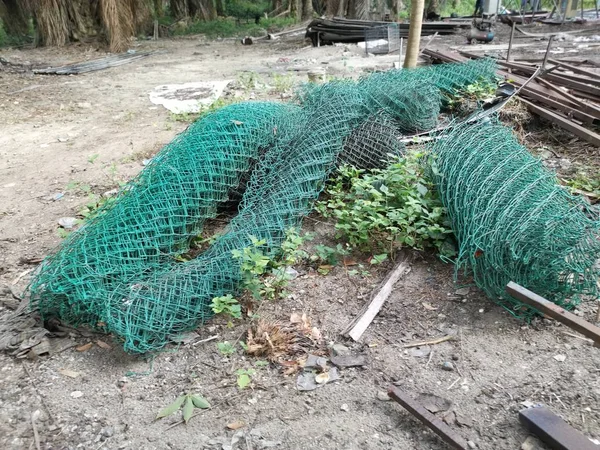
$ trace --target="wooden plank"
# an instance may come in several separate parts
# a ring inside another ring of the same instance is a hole
[[[564,324],[594,341],[596,345],[600,345],[600,328],[588,322],[572,313],[527,289],[511,281],[506,287],[506,290],[510,295],[526,304]]]
[[[544,406],[522,409],[519,413],[519,421],[533,434],[539,438],[553,450],[597,450],[598,448],[591,440],[565,422],[563,419]]]
[[[350,336],[353,340],[358,341],[364,332],[378,313],[385,302],[391,293],[394,285],[402,276],[410,270],[409,263],[405,260],[398,264],[388,276],[381,287],[373,297],[367,308],[363,309],[364,313],[352,322],[350,324],[342,334]]]
[[[420,404],[407,394],[396,387],[391,387],[387,394],[395,401],[401,405],[435,433],[446,443],[452,448],[460,450],[466,450],[469,448],[465,439],[458,435],[447,425],[439,418],[434,415],[427,410]]]

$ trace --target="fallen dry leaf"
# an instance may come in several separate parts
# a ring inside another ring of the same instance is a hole
[[[113,348],[108,344],[101,340],[97,340],[96,343],[98,346],[104,349],[109,350]]]
[[[59,369],[58,372],[63,375],[72,378],[76,378],[80,376],[80,373],[67,369]]]
[[[227,428],[231,430],[237,430],[246,426],[246,424],[245,422],[240,420],[241,421],[237,421],[227,424]]]
[[[423,307],[428,310],[430,311],[434,311],[438,309],[438,308],[433,306],[429,303],[425,302],[422,302]]]
[[[302,318],[300,314],[296,313],[292,313],[290,317],[290,322],[294,324],[297,323],[302,323]]]
[[[303,327],[307,330],[310,330],[311,326],[311,322],[308,318],[306,314],[307,313],[303,313],[302,318]]]
[[[313,339],[313,340],[317,341],[321,340],[322,336],[320,331],[317,327],[313,327],[311,331],[311,335]]]
[[[344,266],[353,266],[358,265],[358,262],[352,258],[348,257],[344,257],[343,262]]]
[[[83,345],[76,348],[76,351],[80,352],[84,352],[89,350],[92,346],[93,345],[92,342],[90,342],[88,343]]]

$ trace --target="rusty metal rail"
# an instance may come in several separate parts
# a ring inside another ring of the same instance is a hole
[[[596,346],[600,346],[600,328],[581,318],[559,306],[527,289],[514,282],[510,282],[506,287],[506,291],[515,298],[575,330],[594,341]]]
[[[530,432],[538,437],[553,450],[597,450],[599,447],[592,443],[589,439],[569,425],[561,418],[544,406],[528,408],[519,412],[519,420]]]
[[[440,438],[452,448],[460,450],[468,450],[468,444],[462,437],[457,434],[448,426],[444,422],[428,411],[420,404],[407,394],[396,387],[391,387],[388,391],[389,396],[395,401],[401,405],[439,436]]]

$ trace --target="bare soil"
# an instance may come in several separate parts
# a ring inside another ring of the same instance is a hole
[[[449,425],[478,449],[518,449],[529,436],[516,416],[524,404],[544,403],[589,438],[600,439],[600,356],[589,343],[567,334],[567,328],[544,318],[528,324],[518,321],[471,286],[466,279],[454,284],[452,267],[428,255],[410,254],[411,270],[402,280],[359,344],[344,340],[339,334],[357,314],[392,265],[369,269],[369,276],[351,276],[345,267],[336,267],[325,277],[307,267],[296,267],[301,275],[290,283],[288,298],[265,305],[260,315],[287,323],[293,313],[306,313],[328,344],[343,343],[355,354],[367,355],[365,367],[340,369],[341,379],[309,392],[298,392],[295,375],[285,377],[277,364],[260,367],[240,350],[228,358],[217,351],[216,342],[237,340],[249,326],[247,319],[231,328],[219,317],[198,329],[199,339],[218,338],[198,345],[183,345],[147,358],[128,355],[110,337],[74,330],[69,339],[78,346],[94,343],[86,352],[72,347],[49,357],[20,360],[0,353],[0,449],[184,449],[211,448],[444,449],[446,445],[398,405],[385,399],[384,392],[393,384],[413,394],[431,393],[452,401]],[[102,195],[138,173],[146,161],[187,125],[149,101],[148,93],[157,85],[228,79],[235,80],[226,95],[252,99],[287,99],[291,94],[282,84],[282,74],[295,83],[307,80],[307,71],[320,67],[333,76],[357,76],[367,70],[390,67],[398,55],[365,58],[356,46],[309,47],[300,39],[243,46],[234,40],[212,41],[196,38],[137,43],[135,49],[164,51],[128,65],[76,76],[44,76],[0,71],[0,317],[10,314],[7,305],[24,289],[35,266],[27,262],[47,255],[60,241],[57,219],[76,215],[92,193]],[[557,168],[567,156],[576,165],[595,164],[592,148],[569,137],[549,141],[544,135],[557,135],[546,123],[538,122],[522,131],[524,139],[557,153],[545,157]],[[72,46],[60,49],[3,50],[0,55],[12,62],[51,66],[104,56],[91,47]],[[183,426],[180,414],[154,422],[155,413],[185,391],[203,394],[213,405]],[[322,242],[335,243],[333,226],[309,217],[304,229],[314,231]],[[236,388],[236,369],[256,369],[250,389]],[[408,343],[448,335],[456,339],[415,349],[403,348]],[[441,48],[463,42],[463,36],[433,41]],[[594,308],[584,305],[579,313],[592,321]],[[248,72],[258,79],[257,87],[247,87]],[[241,420],[245,425],[237,430],[227,429],[227,425]],[[505,26],[495,43],[503,43],[508,30]],[[112,348],[95,344],[100,340]]]

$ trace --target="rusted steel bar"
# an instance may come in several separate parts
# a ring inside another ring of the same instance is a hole
[[[572,104],[577,105],[583,111],[597,118],[600,118],[600,108],[594,105],[585,102],[581,100],[581,99],[561,90],[557,87],[550,83],[542,79],[538,79],[538,82],[543,86],[555,92],[565,98],[569,100]]]
[[[516,22],[512,21],[512,26],[509,41],[507,52],[506,60],[509,61],[510,61],[511,52],[512,48],[513,39],[516,25]]]
[[[545,108],[524,99],[520,100],[533,112],[567,130],[586,141],[600,148],[600,135],[574,122],[567,118]]]
[[[427,426],[441,438],[445,442],[454,449],[467,450],[468,446],[466,441],[447,426],[444,422],[428,411],[411,397],[409,395],[395,387],[391,387],[388,391],[389,396],[412,414]]]
[[[554,34],[549,36],[548,43],[546,51],[544,58],[542,62],[542,70],[546,70],[545,69],[549,55],[549,53],[552,43],[554,39],[555,35]]]
[[[556,59],[549,58],[549,62],[559,65],[566,69],[576,73],[579,73],[586,76],[600,79],[600,74],[597,73],[590,70],[585,69]]]
[[[578,431],[573,428],[557,415],[544,406],[524,409],[519,412],[519,420],[528,430],[539,438],[553,450],[597,450],[598,448],[594,443]]]
[[[584,112],[575,107],[567,105],[553,99],[548,96],[542,95],[533,90],[524,90],[521,95],[544,104],[547,106],[563,112],[568,116],[572,117],[585,123],[591,124],[600,119],[596,119],[595,117]]]
[[[564,324],[594,341],[596,346],[600,346],[600,328],[569,312],[563,308],[517,284],[511,281],[506,287],[506,290],[510,295],[526,304]]]

